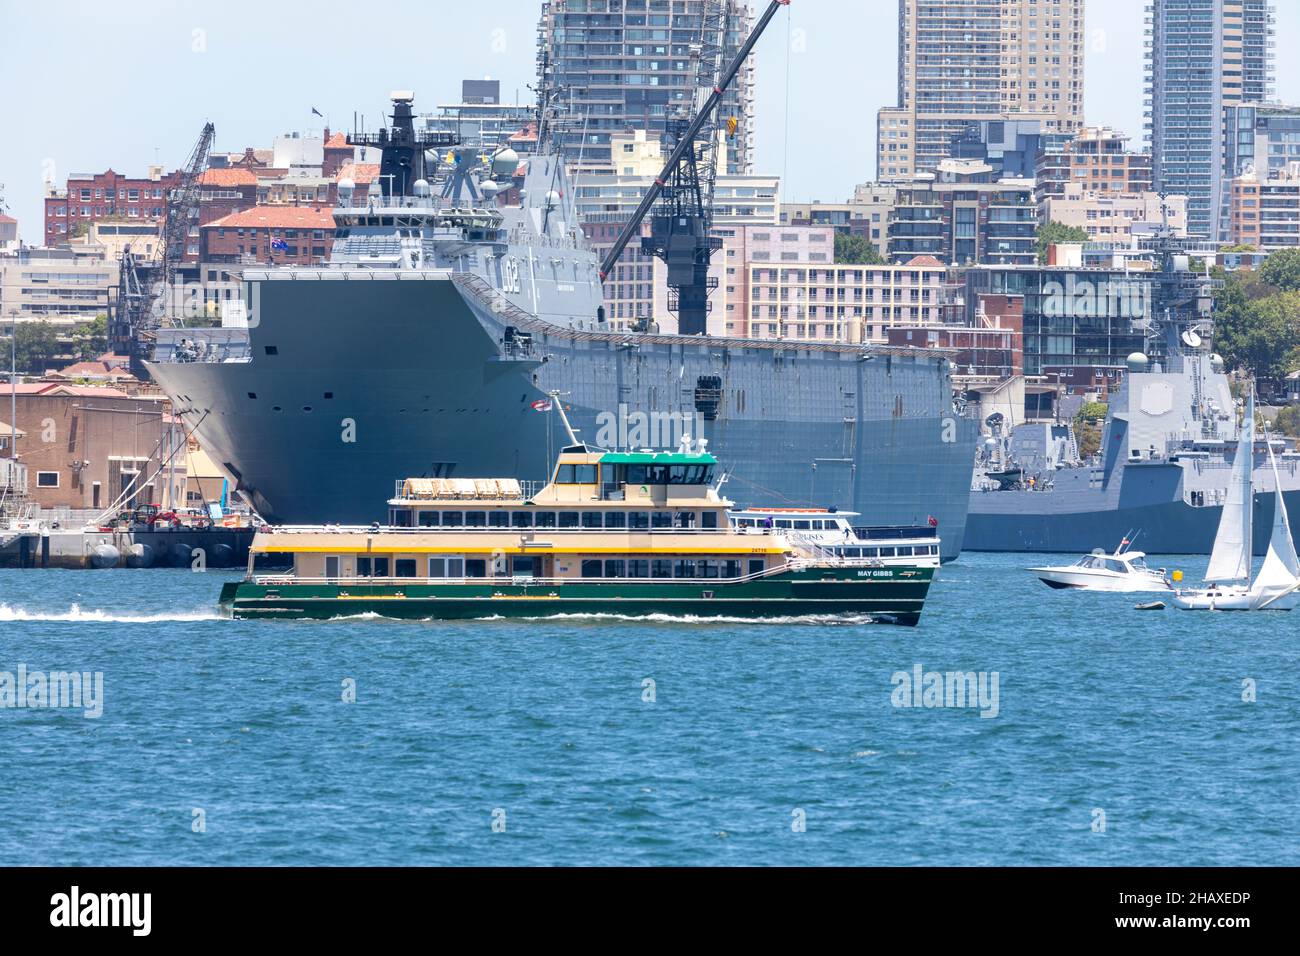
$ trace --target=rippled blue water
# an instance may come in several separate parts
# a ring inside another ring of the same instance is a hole
[[[1300,863],[1298,614],[1136,613],[1137,596],[1051,592],[1023,571],[1036,556],[969,555],[942,570],[920,627],[597,621],[418,623],[360,620],[323,623],[235,622],[211,617],[223,575],[168,571],[0,571],[0,669],[103,671],[105,712],[98,721],[70,711],[0,709],[0,864],[1227,864]],[[999,715],[985,720],[973,709],[894,708],[892,674],[923,669],[999,672]],[[341,701],[344,679],[356,681],[356,703]],[[1256,681],[1257,702],[1241,700],[1246,678]],[[195,808],[202,810],[206,832],[192,832]],[[642,701],[647,677],[655,682],[655,702]],[[493,832],[494,811],[504,811],[505,832]],[[1105,833],[1092,832],[1097,810],[1105,812]],[[806,833],[792,830],[798,809],[806,816]],[[1197,571],[1204,558],[1169,563]]]

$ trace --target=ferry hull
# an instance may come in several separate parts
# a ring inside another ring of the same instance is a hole
[[[659,615],[756,620],[808,616],[867,616],[873,622],[916,626],[935,571],[931,568],[835,568],[790,571],[744,582],[652,583],[604,583],[522,584],[485,582],[481,584],[385,583],[368,584],[228,582],[223,588],[219,605],[234,618],[328,619],[366,614],[405,620],[441,620],[545,617],[600,614],[636,617]]]

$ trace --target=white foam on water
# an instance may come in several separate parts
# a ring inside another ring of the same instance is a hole
[[[214,611],[198,611],[187,613],[132,614],[100,609],[83,610],[79,605],[73,604],[67,612],[30,611],[0,602],[0,622],[65,622],[88,623],[143,623],[188,622],[224,619]]]

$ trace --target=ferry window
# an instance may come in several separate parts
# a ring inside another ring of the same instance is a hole
[[[325,557],[325,577],[332,579],[339,577],[339,570],[340,560],[338,556],[329,555]]]
[[[646,467],[647,482],[651,484],[667,484],[669,467],[665,465],[650,465]]]
[[[628,571],[627,576],[630,578],[645,578],[649,576],[649,561],[644,559],[632,559],[627,562]]]
[[[558,467],[557,474],[556,483],[561,484],[573,484],[575,479],[574,477],[575,467],[571,464],[563,464]]]
[[[810,520],[798,520],[793,523],[794,529],[805,530],[810,530],[811,524]]]
[[[652,513],[651,523],[652,527],[658,529],[667,528],[671,528],[673,524],[673,517],[671,512],[661,512],[657,511]]]
[[[581,518],[583,528],[591,528],[598,529],[603,526],[603,516],[601,512],[583,512]]]
[[[696,563],[691,560],[680,560],[675,562],[674,575],[677,578],[692,578],[696,576]]]
[[[416,577],[416,559],[398,559],[395,561],[396,571],[396,577],[401,578],[412,578]]]
[[[896,549],[893,547],[882,547],[880,550],[880,557],[892,557],[896,556]]]
[[[618,485],[617,474],[617,466],[611,465],[601,465],[602,483],[607,487],[612,488]]]
[[[528,528],[532,526],[532,513],[525,511],[517,511],[512,514],[511,519],[513,527],[518,528]]]
[[[604,518],[605,528],[616,528],[620,529],[627,527],[627,517],[625,513],[617,511],[612,511],[605,514]]]
[[[722,576],[728,578],[740,577],[740,564],[739,560],[731,559],[723,562]]]
[[[374,567],[373,574],[374,577],[385,578],[389,577],[389,558],[385,556],[383,557],[374,557],[373,562]]]
[[[913,548],[909,546],[901,546],[897,548],[897,556],[913,556]]]
[[[762,559],[750,559],[748,562],[748,575],[754,575],[761,574],[765,569],[765,561]]]
[[[465,562],[465,577],[470,578],[482,578],[486,577],[486,563],[485,559],[467,559]]]
[[[789,529],[793,527],[792,519],[778,519],[774,522],[776,527]]]
[[[435,511],[420,511],[418,517],[419,527],[435,527],[439,525],[440,512]]]
[[[432,557],[428,559],[428,576],[431,578],[442,578],[446,576],[445,569],[445,559],[440,557]],[[399,560],[399,576],[401,576],[400,571],[401,562]]]
[[[558,526],[563,529],[570,529],[579,527],[579,520],[580,516],[578,512],[560,512],[558,515]]]
[[[626,473],[626,482],[629,484],[638,485],[647,483],[647,466],[643,465],[628,465]]]
[[[675,526],[679,528],[693,528],[695,523],[695,513],[690,511],[685,511],[676,513],[675,522]]]
[[[458,511],[442,512],[442,522],[443,526],[461,526],[463,523],[463,513]]]
[[[447,558],[447,577],[464,577],[464,559],[460,557]]]
[[[512,574],[518,576],[533,576],[535,567],[535,559],[530,556],[521,556],[512,558]]]
[[[575,479],[577,484],[593,484],[597,483],[597,466],[593,464],[574,465]]]
[[[535,526],[539,528],[552,528],[556,527],[556,516],[555,512],[537,512],[535,515]]]
[[[511,516],[509,512],[501,511],[488,513],[488,526],[495,528],[504,528],[509,526]]]
[[[598,559],[584,559],[581,563],[581,574],[583,578],[600,578],[603,574],[603,562]]]
[[[356,561],[357,575],[360,577],[367,577],[371,576],[371,559],[367,557],[357,557]]]
[[[718,526],[718,515],[716,511],[704,511],[701,515],[701,526],[705,529],[716,529]]]
[[[716,560],[703,560],[697,562],[697,577],[701,577],[715,579],[719,577],[719,562]]]
[[[480,511],[470,511],[465,513],[465,524],[467,527],[478,528],[486,527],[487,521],[487,517],[486,512]]]
[[[656,578],[672,578],[673,562],[670,560],[654,560],[652,563],[652,576]]]
[[[861,556],[867,558],[875,558],[880,556],[877,548],[863,548],[861,551]]]
[[[621,559],[605,560],[605,577],[610,578],[621,578],[625,576],[625,562]]]
[[[628,513],[628,527],[632,529],[645,529],[649,527],[649,513],[642,511],[634,511]]]

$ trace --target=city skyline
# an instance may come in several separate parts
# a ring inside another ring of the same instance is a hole
[[[169,171],[183,165],[205,120],[216,123],[218,151],[269,145],[274,135],[324,126],[311,109],[321,110],[335,131],[351,128],[354,109],[374,127],[391,89],[414,89],[421,112],[457,99],[461,80],[489,75],[501,81],[503,100],[530,102],[540,2],[511,0],[489,10],[412,4],[404,9],[411,29],[382,38],[383,57],[367,55],[363,32],[308,26],[288,11],[231,2],[216,20],[209,5],[140,3],[140,16],[123,17],[120,10],[58,2],[7,10],[8,28],[0,37],[0,79],[8,93],[3,114],[13,147],[0,159],[4,198],[27,243],[40,241],[44,178],[61,185],[71,173],[106,169],[139,176],[156,161]],[[782,201],[843,201],[857,184],[875,178],[875,110],[896,102],[897,2],[880,0],[869,5],[795,0],[756,47],[757,95],[756,172],[782,176]],[[1115,127],[1142,148],[1143,5],[1129,0],[1088,0],[1085,21],[1085,123]],[[38,58],[36,39],[59,31],[71,18],[121,58],[94,60],[94,71],[54,70]],[[1300,103],[1300,63],[1277,58],[1277,101]],[[1276,12],[1279,49],[1300,33],[1300,10],[1280,3]],[[436,42],[450,29],[462,40],[455,44]],[[345,56],[356,56],[356,67],[340,69]],[[252,17],[261,25],[257,32],[243,27]],[[430,49],[445,59],[430,64]]]

